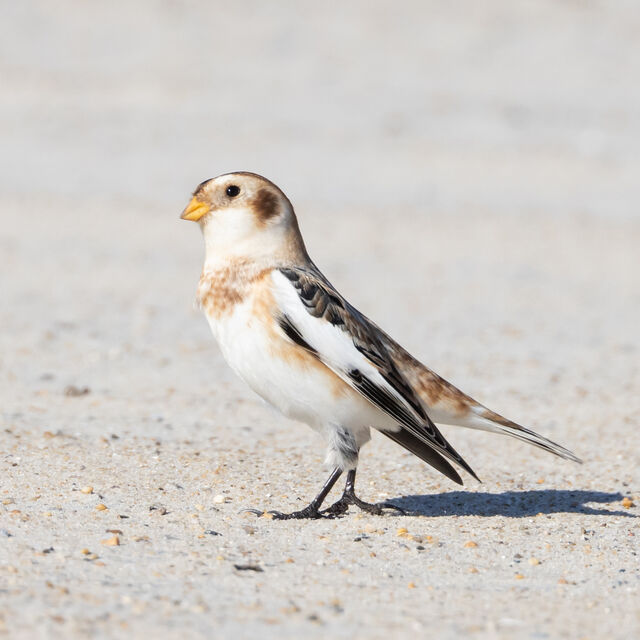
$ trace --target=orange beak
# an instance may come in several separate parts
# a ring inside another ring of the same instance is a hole
[[[199,221],[209,210],[209,205],[199,200],[194,196],[181,214],[181,219],[192,221]]]

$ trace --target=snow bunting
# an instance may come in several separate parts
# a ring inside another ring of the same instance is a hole
[[[452,462],[477,478],[476,474],[447,441],[434,423],[443,423],[511,435],[569,460],[581,461],[567,449],[491,411],[428,369],[341,296],[309,258],[290,201],[274,183],[254,173],[236,172],[211,179],[199,184],[181,218],[199,223],[204,237],[206,256],[196,296],[227,363],[258,394],[288,417],[305,422],[324,436],[328,444],[327,461],[334,469],[320,492],[306,508],[289,514],[271,512],[276,519],[313,518],[344,513],[351,504],[376,514],[392,504],[366,504],[355,495],[354,485],[359,450],[369,439],[373,427],[459,484],[463,483]],[[344,494],[333,506],[321,511],[323,501],[342,473],[348,472]]]

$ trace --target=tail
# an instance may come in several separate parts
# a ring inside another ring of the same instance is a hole
[[[470,409],[470,414],[458,423],[462,426],[496,433],[505,434],[534,445],[558,456],[581,464],[582,460],[566,448],[516,423],[509,420],[479,404],[474,404]]]
[[[453,481],[461,485],[463,484],[461,477],[449,462],[439,453],[407,430],[401,429],[395,432],[387,431],[380,431],[385,435],[442,473]],[[474,477],[479,480],[475,473],[471,472]]]

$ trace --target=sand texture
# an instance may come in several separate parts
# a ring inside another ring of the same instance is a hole
[[[640,344],[640,11],[636,2],[468,2],[451,3],[56,2],[3,3],[0,45],[0,638],[317,638],[628,639],[640,636]],[[566,462],[512,439],[450,427],[442,430],[483,480],[458,487],[382,436],[362,451],[357,487],[364,500],[393,500],[410,514],[375,517],[354,511],[336,520],[278,522],[237,512],[244,506],[290,510],[303,507],[325,480],[324,445],[308,427],[284,420],[248,390],[227,368],[193,299],[204,251],[197,226],[177,219],[193,188],[205,178],[238,168],[262,173],[280,185],[294,202],[311,255],[342,293],[430,367],[491,408],[556,440],[584,458],[583,466]]]

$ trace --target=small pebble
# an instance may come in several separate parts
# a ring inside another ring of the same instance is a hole
[[[524,575],[519,573],[518,573],[513,577],[518,580],[524,579]]]
[[[409,582],[407,586],[408,586],[409,589],[413,589],[417,587],[416,586],[414,582]]]
[[[86,386],[80,387],[73,385],[68,385],[64,390],[64,395],[68,397],[78,397],[86,395],[90,393],[90,389]]]
[[[218,494],[213,498],[213,502],[216,504],[221,504],[226,502],[228,500],[227,499],[224,495],[220,494]]]
[[[81,493],[86,494],[92,494],[93,492],[93,487],[91,486],[86,486],[80,489]]]
[[[474,541],[469,541],[464,544],[465,549],[466,548],[474,548],[478,547],[478,544]]]
[[[101,503],[96,506],[96,510],[101,511],[107,510],[108,508],[102,503]]]
[[[530,557],[528,561],[529,565],[534,566],[536,566],[540,564],[540,562],[537,558],[533,557]]]
[[[154,503],[149,507],[149,511],[154,511],[158,512],[159,515],[166,515],[168,512],[166,508],[162,505],[158,503]],[[121,518],[124,517],[129,517],[127,516],[120,516]]]
[[[243,571],[247,571],[262,572],[264,571],[260,566],[256,565],[244,564],[246,565],[237,564],[233,565],[236,570]]]
[[[120,542],[118,535],[113,535],[111,538],[104,540],[101,541],[101,544],[105,546],[119,546]]]
[[[628,497],[624,497],[622,501],[622,506],[627,509],[632,507],[635,506],[632,500]]]
[[[408,533],[408,529],[404,527],[402,527],[397,529],[396,534],[399,537],[403,537],[407,535]]]

